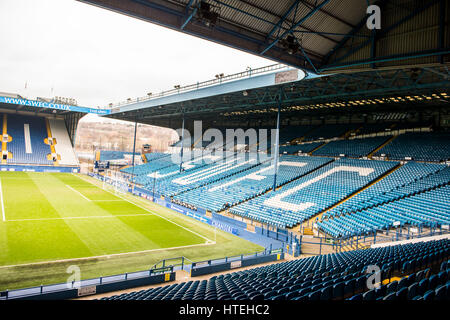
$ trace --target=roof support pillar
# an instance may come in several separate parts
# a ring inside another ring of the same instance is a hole
[[[282,99],[283,88],[280,85],[279,91],[278,108],[277,115],[276,132],[275,145],[274,152],[275,150],[274,167],[274,176],[273,191],[275,191],[277,183],[278,162],[279,154],[279,136],[280,122],[280,118]]]
[[[133,141],[133,147],[132,164],[132,175],[134,176],[135,157],[136,149],[136,144],[137,128],[137,120],[135,120],[134,136]]]
[[[179,171],[182,172],[183,158],[184,141],[185,117],[184,109],[183,108],[182,125],[182,132],[181,143],[180,160],[180,166]]]

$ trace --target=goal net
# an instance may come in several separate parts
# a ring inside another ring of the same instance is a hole
[[[108,189],[113,190],[115,194],[124,194],[128,192],[129,183],[126,177],[122,175],[119,171],[114,171],[108,170],[105,175],[104,177],[103,184],[103,189]]]

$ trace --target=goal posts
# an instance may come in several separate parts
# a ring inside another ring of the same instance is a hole
[[[124,194],[128,192],[129,190],[129,183],[128,178],[119,171],[107,170],[106,169],[103,181],[103,189],[107,190],[107,189],[111,190],[112,189],[113,190],[115,194]]]

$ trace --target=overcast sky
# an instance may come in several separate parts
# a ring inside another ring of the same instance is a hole
[[[219,73],[230,74],[246,70],[247,66],[255,68],[275,63],[274,62],[191,36],[73,0],[0,0],[0,92],[19,93],[29,98],[61,96],[76,99],[79,105],[94,107],[137,97],[145,96],[149,92],[157,93],[163,90],[172,89],[175,84],[186,85],[210,79]]]

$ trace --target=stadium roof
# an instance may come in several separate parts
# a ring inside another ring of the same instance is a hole
[[[114,108],[108,116],[113,118],[175,128],[179,127],[183,115],[188,119],[214,121],[218,119],[223,121],[239,119],[244,120],[255,118],[273,117],[280,102],[283,114],[308,115],[326,115],[332,113],[408,110],[419,107],[440,108],[449,106],[450,98],[450,68],[444,65],[432,67],[410,68],[344,73],[325,76],[308,75],[304,76],[298,74],[295,80],[286,76],[295,71],[302,72],[291,68],[278,70],[252,77],[221,83],[217,79],[215,85],[202,88],[187,86],[185,91],[177,92],[173,90],[161,96],[142,98]],[[284,80],[276,84],[277,77]]]
[[[10,112],[22,114],[33,114],[41,116],[58,116],[64,118],[72,143],[75,141],[76,131],[79,119],[89,113],[103,115],[110,113],[110,110],[84,107],[62,103],[54,99],[37,98],[37,100],[28,99],[16,94],[0,92],[0,112]]]
[[[447,12],[450,5],[448,0],[429,0],[425,1],[407,0],[283,0],[279,1],[265,0],[78,0],[88,3],[222,44],[270,59],[288,65],[317,73],[339,72],[351,69],[380,69],[394,66],[442,64],[449,61],[450,47],[448,16]],[[381,29],[370,30],[366,23],[372,12],[367,13],[368,4],[375,4],[379,6],[381,14]]]

